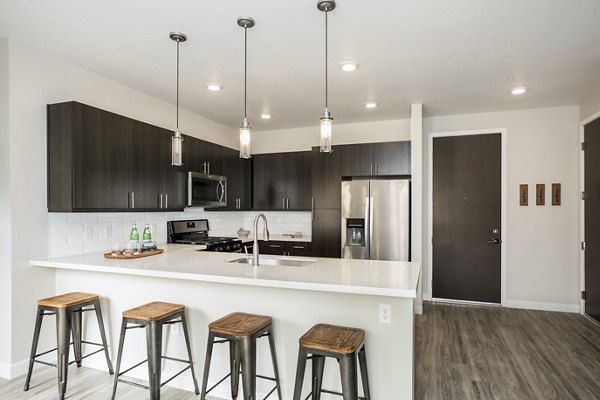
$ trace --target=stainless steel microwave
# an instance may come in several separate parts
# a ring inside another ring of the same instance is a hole
[[[222,207],[227,205],[227,178],[223,176],[211,175],[193,172],[188,172],[187,203],[187,207]]]

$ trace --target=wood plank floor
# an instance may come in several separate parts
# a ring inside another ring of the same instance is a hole
[[[58,396],[56,369],[49,367],[42,367],[34,371],[29,392],[23,392],[24,376],[10,381],[0,380],[0,399],[5,400],[56,400]],[[113,376],[94,369],[70,367],[68,378],[67,400],[106,400],[111,399]],[[148,399],[149,395],[146,390],[138,388],[125,384],[118,384],[117,399],[124,400]],[[161,400],[198,400],[200,397],[191,392],[168,387],[163,387],[161,394]],[[214,397],[206,396],[210,400],[220,400]]]
[[[453,305],[437,303],[424,303],[424,315],[416,317],[416,399],[424,400],[453,399],[520,399],[561,400],[578,399],[587,400],[600,399],[600,327],[578,314],[546,312],[502,308]]]

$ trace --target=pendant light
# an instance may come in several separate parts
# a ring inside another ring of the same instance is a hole
[[[183,139],[179,130],[179,46],[181,42],[185,42],[187,38],[185,34],[177,32],[171,32],[169,37],[177,43],[177,68],[176,79],[177,83],[176,96],[176,129],[173,137],[172,138],[172,166],[182,166],[182,145]]]
[[[242,125],[239,130],[240,140],[240,153],[239,157],[247,159],[251,158],[251,133],[252,129],[249,124],[247,118],[247,30],[255,25],[254,19],[250,17],[238,17],[237,24],[244,29],[244,113]]]
[[[332,138],[332,125],[333,119],[330,112],[328,110],[328,13],[336,8],[336,4],[334,0],[320,0],[317,5],[317,8],[321,11],[325,13],[325,109],[323,114],[320,119],[320,152],[332,153],[332,148],[331,140]]]

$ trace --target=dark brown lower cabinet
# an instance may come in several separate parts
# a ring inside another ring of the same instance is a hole
[[[260,254],[276,255],[289,256],[310,256],[312,255],[310,242],[282,241],[259,241],[259,246]]]
[[[312,255],[316,257],[320,257],[341,258],[341,209],[315,209],[312,224]]]

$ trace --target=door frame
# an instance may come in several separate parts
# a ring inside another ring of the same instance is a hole
[[[428,242],[428,255],[427,259],[428,277],[428,294],[425,299],[432,300],[433,294],[432,288],[433,274],[433,178],[433,138],[491,134],[501,134],[501,238],[502,242],[501,251],[501,301],[500,305],[504,306],[506,301],[506,258],[508,242],[507,236],[507,132],[507,128],[498,128],[496,129],[483,129],[445,132],[434,132],[428,134],[428,230],[427,234]]]
[[[585,312],[585,301],[581,297],[581,292],[585,291],[585,252],[580,246],[580,291],[579,295],[580,313],[583,315],[588,316]],[[600,110],[594,114],[580,122],[580,143],[585,143],[585,125],[586,125],[600,118]],[[585,202],[580,196],[580,241],[581,243],[585,242]],[[580,194],[585,190],[585,151],[582,151],[580,146]],[[591,318],[589,319],[597,323],[598,322]]]

